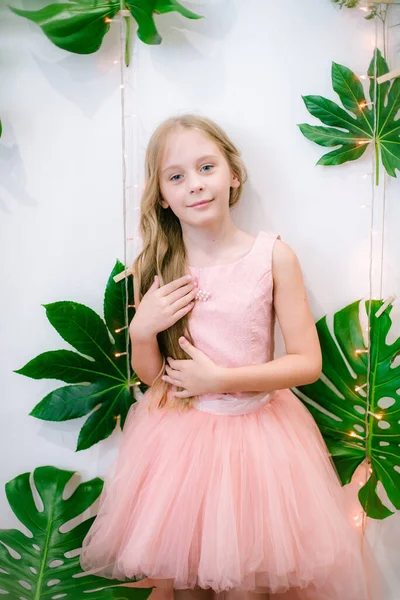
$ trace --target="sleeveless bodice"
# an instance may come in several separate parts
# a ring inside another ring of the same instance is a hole
[[[238,260],[228,264],[206,267],[188,267],[189,272],[197,279],[200,298],[196,300],[189,318],[189,328],[195,345],[216,363],[224,367],[236,367],[266,363],[273,359],[275,314],[273,303],[272,252],[275,241],[281,236],[275,234],[261,231],[256,237],[249,252]],[[231,401],[231,410],[235,405],[238,414],[253,406],[261,399],[267,399],[265,392],[242,392],[233,394],[206,394],[197,397],[196,408],[210,412],[226,412],[228,408],[227,400]]]

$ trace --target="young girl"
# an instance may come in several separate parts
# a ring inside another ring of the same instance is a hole
[[[288,388],[315,382],[321,374],[321,352],[314,322],[307,301],[301,270],[295,253],[276,233],[261,231],[254,237],[235,227],[229,210],[238,203],[247,174],[237,149],[218,125],[201,116],[185,115],[167,119],[153,133],[146,152],[146,182],[141,205],[141,231],[144,247],[134,264],[136,314],[130,324],[133,370],[150,388],[130,410],[124,428],[119,455],[106,479],[97,516],[85,538],[81,556],[82,567],[89,572],[121,580],[149,577],[156,584],[172,590],[176,599],[204,599],[214,592],[260,594],[305,600],[380,600],[379,579],[372,556],[346,511],[341,485],[325,443],[309,411]],[[273,360],[275,313],[284,337],[287,355]]]

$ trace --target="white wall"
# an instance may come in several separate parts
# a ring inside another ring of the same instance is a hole
[[[237,224],[254,235],[260,229],[277,231],[296,252],[301,262],[309,299],[315,320],[369,294],[369,262],[370,210],[360,206],[371,202],[371,181],[363,175],[371,171],[371,153],[355,163],[333,168],[313,167],[324,150],[302,137],[296,123],[316,123],[306,110],[300,95],[320,94],[338,101],[330,82],[331,60],[346,65],[359,74],[365,73],[371,59],[375,36],[375,24],[364,20],[360,11],[339,10],[328,0],[269,2],[262,0],[203,0],[202,5],[188,1],[184,4],[207,18],[192,22],[174,13],[155,18],[164,43],[151,47],[137,41],[133,65],[126,74],[127,113],[138,115],[127,119],[128,177],[138,186],[128,194],[129,207],[134,210],[142,180],[143,151],[153,128],[163,118],[181,111],[198,111],[220,122],[241,150],[250,175],[243,199],[233,216]],[[15,476],[45,464],[79,470],[85,478],[103,474],[115,454],[118,434],[85,452],[74,453],[78,432],[85,419],[59,424],[43,422],[28,416],[31,409],[61,382],[30,379],[12,372],[43,351],[68,347],[48,323],[42,304],[68,299],[86,304],[101,314],[105,283],[116,258],[123,260],[124,242],[122,211],[120,79],[119,24],[114,23],[99,52],[88,56],[72,55],[52,45],[38,27],[2,8],[0,15],[0,117],[3,123],[3,136],[0,142],[0,225],[2,289],[0,310],[1,326],[1,412],[0,527],[14,527],[15,521],[4,494],[4,484]],[[399,290],[399,181],[387,177],[383,298]],[[368,534],[390,585],[385,600],[397,600],[400,592],[398,539],[400,530],[398,514],[382,523],[369,523]],[[374,232],[373,297],[379,297],[379,251],[382,229],[379,218],[383,203],[383,186],[377,190]],[[392,68],[398,63],[396,28],[392,30],[390,58]],[[35,0],[14,0],[13,5],[32,9],[46,4]],[[128,241],[128,257],[134,256],[135,245]],[[391,314],[399,313],[398,303]]]

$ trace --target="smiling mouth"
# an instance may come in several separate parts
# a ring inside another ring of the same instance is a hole
[[[210,203],[213,199],[205,201],[203,201],[190,205],[190,207],[200,206],[201,205]]]

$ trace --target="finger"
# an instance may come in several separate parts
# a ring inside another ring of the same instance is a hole
[[[159,279],[157,275],[155,275],[154,278],[153,284],[152,284],[150,289],[158,289],[160,287],[159,284]]]
[[[192,279],[191,275],[186,275],[182,277],[172,281],[162,286],[162,294],[163,296],[167,295],[181,287],[186,284],[186,285],[190,283]]]
[[[184,287],[170,295],[168,299],[171,301],[171,308],[174,312],[179,310],[185,307],[188,303],[193,301],[198,293],[198,289],[197,285],[190,285]]]
[[[171,395],[174,397],[183,398],[188,398],[193,395],[191,394],[186,390],[184,390],[180,392],[175,392]]]
[[[179,338],[179,343],[180,345],[183,349],[190,357],[194,357],[197,351],[197,348],[190,343],[184,336],[183,336]]]
[[[162,376],[162,380],[167,382],[178,387],[181,387],[181,382],[178,381],[170,377],[166,376]]]
[[[171,377],[176,379],[179,378],[179,372],[166,365],[165,368],[166,373]]]

